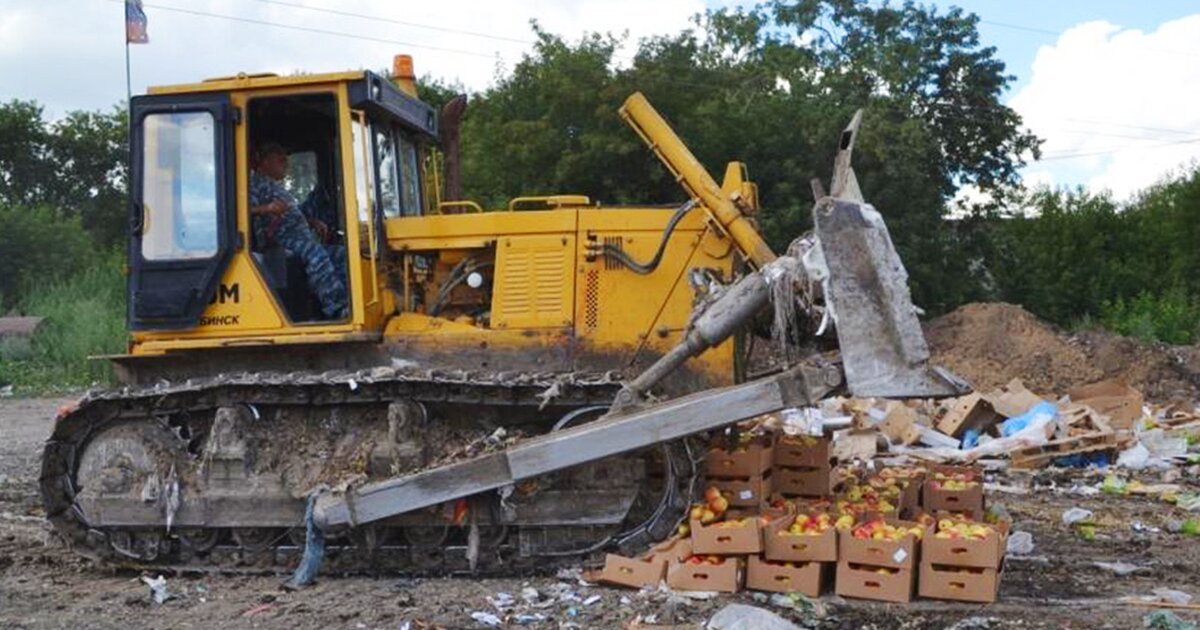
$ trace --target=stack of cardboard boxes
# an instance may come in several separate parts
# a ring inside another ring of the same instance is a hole
[[[775,445],[772,468],[773,492],[784,498],[801,498],[826,497],[831,494],[833,477],[832,470],[832,454],[828,438],[804,435],[781,435]]]
[[[768,435],[748,435],[716,443],[706,456],[708,471],[704,502],[694,506],[679,534],[635,559],[611,555],[597,580],[633,587],[653,586],[664,580],[671,589],[734,592],[744,588],[772,592],[795,592],[817,597],[830,587],[840,596],[907,603],[915,596],[983,602],[996,600],[1007,532],[1003,525],[984,524],[984,497],[980,470],[968,467],[886,467],[873,471],[858,468],[850,474],[832,466],[828,439],[820,438],[774,440]]]
[[[707,479],[707,487],[716,487],[728,502],[728,506],[734,509],[734,516],[755,511],[770,497],[773,482],[772,467],[775,450],[775,436],[770,433],[761,434],[743,433],[735,437],[725,436],[713,441],[706,455],[705,464]]]

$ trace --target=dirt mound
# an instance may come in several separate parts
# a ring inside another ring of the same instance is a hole
[[[1150,344],[1100,331],[1071,335],[1039,319],[1019,306],[1002,303],[974,303],[926,323],[925,332],[935,361],[966,378],[979,389],[986,391],[1006,383],[1013,378],[1021,378],[1030,389],[1040,393],[1060,395],[1070,388],[1109,378],[1121,378],[1144,393],[1150,400],[1163,401],[1174,398],[1200,399],[1200,353],[1196,348]]]

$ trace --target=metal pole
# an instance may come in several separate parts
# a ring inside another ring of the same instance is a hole
[[[131,88],[130,51],[128,37],[126,34],[125,43],[125,69],[127,89],[127,122],[130,122],[131,110],[131,102],[132,92]]]

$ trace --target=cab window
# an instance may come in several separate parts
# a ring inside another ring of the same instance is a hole
[[[218,216],[215,129],[214,119],[209,111],[149,114],[143,119],[144,149],[142,156],[142,201],[146,216],[141,245],[143,257],[148,260],[202,259],[212,257],[218,251]]]

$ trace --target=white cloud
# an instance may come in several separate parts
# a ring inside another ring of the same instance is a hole
[[[331,71],[362,68],[387,69],[395,53],[413,54],[417,73],[461,82],[472,90],[488,87],[498,67],[511,68],[531,46],[530,19],[535,19],[547,30],[574,42],[585,32],[628,33],[630,44],[645,36],[677,32],[690,25],[689,17],[705,9],[704,0],[523,0],[445,0],[419,3],[378,0],[282,0],[278,3],[248,0],[146,0],[151,44],[132,47],[134,93],[142,92],[147,85],[193,82],[203,78],[245,72]],[[109,0],[7,0],[0,14],[0,98],[38,99],[54,116],[78,108],[105,108],[124,99],[123,3]],[[358,35],[358,39],[291,30],[167,10],[158,6]],[[451,29],[438,30],[299,9],[282,4],[297,4]],[[478,37],[456,30],[488,34],[494,38]],[[617,54],[632,54],[631,45]]]
[[[1036,55],[1029,83],[1008,103],[1023,116],[1026,124],[1047,142],[1042,146],[1046,160],[1027,169],[1026,178],[1063,185],[1083,184],[1093,191],[1108,189],[1121,199],[1154,182],[1179,165],[1200,156],[1200,38],[1200,14],[1163,23],[1151,32],[1123,28],[1104,21],[1082,23],[1062,33],[1054,46],[1043,46]]]

